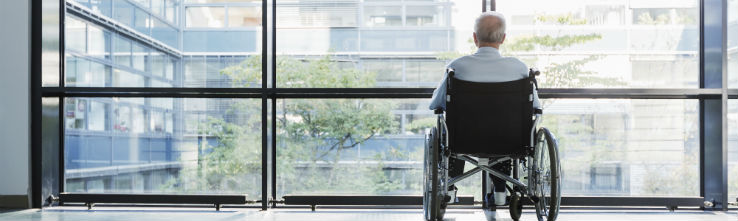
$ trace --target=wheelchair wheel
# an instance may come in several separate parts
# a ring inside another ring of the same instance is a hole
[[[519,193],[513,193],[510,199],[509,210],[512,220],[518,221],[520,218],[522,214],[522,210],[523,206]]]
[[[539,221],[551,221],[556,220],[559,211],[561,192],[561,174],[557,143],[555,138],[548,129],[542,128],[537,132],[535,147],[529,171],[529,180],[530,196],[535,205],[537,217]]]
[[[431,132],[426,138],[426,144],[424,150],[425,154],[424,163],[423,209],[425,220],[430,221],[442,220],[445,213],[445,204],[447,203],[442,202],[444,198],[443,195],[442,186],[440,180],[441,171],[439,166],[440,162],[440,151],[439,134],[436,128],[432,128]]]

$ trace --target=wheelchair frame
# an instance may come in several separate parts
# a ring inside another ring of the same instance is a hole
[[[484,158],[471,156],[467,154],[450,153],[449,144],[448,128],[443,111],[436,110],[437,118],[437,126],[433,128],[426,139],[424,170],[424,213],[426,220],[442,219],[445,212],[445,207],[450,203],[456,202],[456,189],[449,190],[450,186],[476,174],[480,171],[484,171],[507,182],[505,186],[511,193],[509,208],[513,220],[518,220],[522,212],[522,204],[521,197],[527,196],[535,205],[537,215],[539,220],[555,220],[559,209],[561,193],[560,188],[561,172],[556,138],[545,128],[537,129],[542,117],[542,111],[536,111],[535,118],[530,134],[530,146],[525,156],[505,156]],[[451,158],[464,161],[473,164],[474,168],[450,179],[448,175],[449,167],[449,162]],[[512,176],[496,170],[491,167],[498,164],[512,159]],[[545,163],[543,158],[546,157],[542,151],[547,151],[550,165],[555,171],[546,173],[537,167],[537,163]],[[547,182],[540,178],[549,179],[551,196],[545,196],[545,188],[541,182]],[[520,179],[521,166],[527,170],[528,183],[523,183]],[[540,73],[536,70],[530,69],[531,78]],[[437,168],[438,172],[428,171],[433,168]],[[485,203],[484,209],[489,209]],[[490,177],[483,177],[490,181]],[[508,186],[508,181],[513,187]],[[546,146],[544,150],[544,142]]]

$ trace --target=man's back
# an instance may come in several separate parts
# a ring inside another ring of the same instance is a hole
[[[497,49],[490,47],[480,47],[476,54],[461,57],[451,62],[447,67],[455,70],[455,78],[467,81],[478,82],[502,82],[518,80],[528,77],[528,69],[526,65],[516,58],[508,57],[502,57]],[[445,109],[445,100],[447,81],[446,76],[434,92],[432,101],[429,108],[433,110],[439,108]],[[540,107],[537,94],[534,90],[534,107]]]

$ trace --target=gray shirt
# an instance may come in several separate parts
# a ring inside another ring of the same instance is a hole
[[[497,49],[492,47],[480,47],[476,53],[458,58],[451,62],[446,68],[454,69],[456,78],[467,81],[478,82],[502,82],[518,80],[529,77],[529,71],[526,65],[516,58],[510,57],[503,57]],[[445,110],[446,106],[446,96],[447,80],[448,76],[444,76],[444,78],[439,85],[434,91],[432,101],[429,107],[432,110],[439,108]],[[533,90],[534,95],[533,106],[536,108],[541,108],[536,90]]]

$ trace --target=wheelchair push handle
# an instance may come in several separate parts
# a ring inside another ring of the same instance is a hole
[[[536,68],[530,68],[529,71],[529,77],[541,76],[540,75],[540,71]]]

